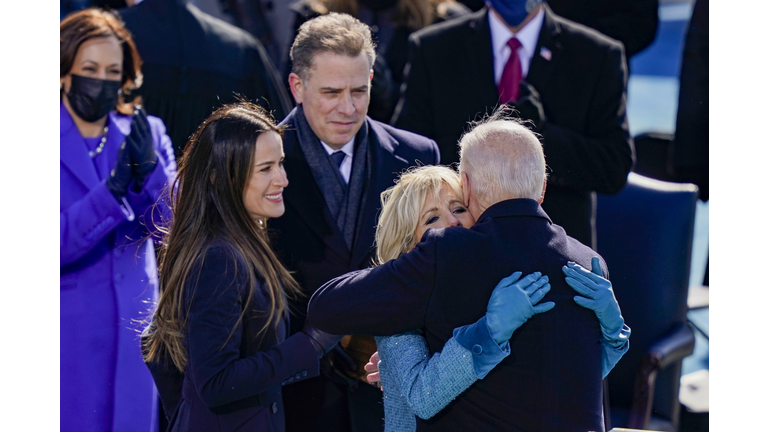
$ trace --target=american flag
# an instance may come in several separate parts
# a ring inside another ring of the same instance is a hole
[[[542,47],[540,51],[540,56],[544,58],[544,59],[548,61],[551,60],[552,54],[552,52],[548,49],[546,47]]]

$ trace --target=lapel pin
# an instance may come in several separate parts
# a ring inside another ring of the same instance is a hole
[[[545,60],[550,61],[552,57],[552,53],[548,48],[544,47],[542,47],[540,51],[540,56],[545,59]]]

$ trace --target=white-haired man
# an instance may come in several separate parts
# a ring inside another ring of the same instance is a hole
[[[509,342],[512,353],[482,380],[477,382],[442,411],[428,420],[419,420],[419,430],[515,430],[538,431],[571,430],[603,431],[601,359],[601,331],[620,343],[627,330],[619,313],[614,321],[602,328],[593,312],[575,304],[573,291],[559,274],[573,262],[589,269],[596,252],[566,234],[560,226],[553,224],[540,205],[543,200],[546,182],[544,152],[536,136],[520,123],[497,114],[477,126],[462,138],[460,169],[465,202],[477,222],[471,229],[448,228],[428,230],[420,242],[411,252],[376,268],[351,273],[326,284],[311,299],[308,314],[310,320],[322,330],[334,333],[389,335],[422,328],[432,353],[440,351],[456,327],[474,322],[486,312],[486,305],[497,281],[516,270],[526,273],[539,271],[550,276],[551,290],[545,300],[555,302],[556,307],[547,313],[534,316],[518,329]],[[468,347],[477,356],[483,356],[483,346]],[[607,301],[595,310],[599,315],[608,311],[597,310],[612,303]],[[599,258],[600,268],[606,269],[604,261]]]

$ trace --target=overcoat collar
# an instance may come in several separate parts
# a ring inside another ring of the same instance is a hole
[[[395,154],[399,143],[377,122],[367,118],[370,129],[369,140],[370,146],[369,151],[372,157],[371,164],[372,168],[369,175],[365,202],[361,203],[358,217],[356,234],[352,254],[352,263],[359,267],[372,251],[376,226],[381,207],[380,196],[381,192],[393,185],[393,179],[401,172],[411,165],[407,160]]]
[[[512,199],[499,202],[487,208],[480,216],[477,221],[477,225],[493,218],[515,216],[532,216],[542,218],[552,223],[550,218],[538,203],[538,202],[532,199]]]

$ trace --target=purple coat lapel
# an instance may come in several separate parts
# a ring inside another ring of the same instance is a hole
[[[62,102],[60,105],[60,160],[62,165],[68,170],[89,189],[93,188],[99,181],[98,174],[94,165],[88,155],[88,150],[84,141],[71,116]],[[73,146],[82,146],[82,151],[73,151],[66,147]]]
[[[90,190],[105,177],[98,174],[92,159],[88,155],[88,149],[70,114],[62,102],[60,106],[60,161],[79,180]],[[108,137],[103,154],[97,157],[103,158],[112,165],[117,158],[117,154],[119,147],[130,131],[130,117],[120,116],[113,111],[109,113],[108,128]],[[73,151],[64,147],[73,145],[82,146],[82,151]],[[111,170],[112,166],[108,166],[106,173]]]

